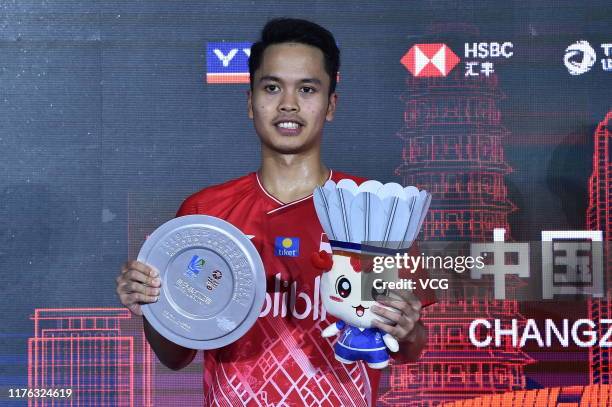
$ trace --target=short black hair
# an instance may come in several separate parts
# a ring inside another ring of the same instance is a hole
[[[256,42],[252,45],[249,60],[250,86],[252,91],[255,72],[260,66],[265,49],[270,45],[290,42],[306,44],[317,48],[321,50],[324,56],[324,60],[325,70],[330,78],[330,82],[329,95],[335,91],[337,80],[337,75],[340,65],[340,52],[337,46],[334,38],[330,31],[313,22],[301,19],[287,18],[277,18],[267,22],[262,30],[260,40]]]

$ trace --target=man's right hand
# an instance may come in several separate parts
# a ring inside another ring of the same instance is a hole
[[[137,261],[128,261],[122,266],[120,275],[116,279],[116,291],[122,304],[128,308],[133,314],[142,316],[141,304],[144,304],[156,302],[160,293],[161,282],[158,271],[144,263]]]

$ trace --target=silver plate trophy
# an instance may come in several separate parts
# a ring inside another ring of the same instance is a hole
[[[163,224],[150,235],[139,252],[138,260],[156,268],[160,274],[162,286],[158,302],[142,306],[143,313],[149,323],[163,336],[173,342],[185,347],[195,349],[215,349],[236,341],[250,329],[258,317],[265,299],[266,287],[265,273],[262,261],[255,247],[241,231],[226,221],[214,217],[202,215],[190,215],[173,219]]]

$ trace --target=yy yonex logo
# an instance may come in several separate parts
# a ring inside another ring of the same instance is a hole
[[[589,71],[595,63],[596,59],[596,55],[595,51],[587,41],[581,40],[572,44],[566,48],[564,58],[564,63],[570,74],[575,76],[583,74]]]
[[[249,78],[248,61],[250,54],[251,42],[211,42],[207,44],[207,62],[206,83],[249,83]]]
[[[275,243],[274,252],[276,256],[296,257],[299,256],[299,249],[300,239],[296,237],[275,237]]]
[[[189,264],[188,265],[187,269],[185,274],[190,275],[188,276],[194,277],[198,275],[203,269],[206,262],[205,260],[201,258],[197,255],[193,255]]]
[[[460,61],[458,57],[446,44],[440,43],[433,44],[414,44],[407,53],[401,58],[400,62],[416,77],[445,77]]]

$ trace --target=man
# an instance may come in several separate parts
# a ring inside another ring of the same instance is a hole
[[[257,172],[198,192],[185,200],[176,215],[205,214],[225,219],[249,235],[254,235],[253,242],[262,257],[267,277],[267,298],[257,322],[243,338],[221,349],[205,352],[205,402],[211,405],[281,404],[286,405],[365,405],[374,403],[380,372],[367,369],[361,363],[345,365],[334,360],[331,342],[321,337],[321,320],[326,317],[318,299],[319,271],[310,264],[310,255],[319,249],[322,230],[315,213],[312,197],[313,189],[329,179],[351,178],[360,183],[363,179],[328,169],[321,160],[320,151],[324,122],[333,120],[338,97],[335,91],[340,53],[330,32],[314,23],[293,19],[271,20],[264,28],[261,40],[253,45],[249,62],[250,86],[247,103],[249,116],[261,141],[261,166]],[[415,361],[426,341],[426,332],[419,320],[421,303],[414,299],[392,301],[388,298],[380,302],[401,311],[395,312],[379,307],[376,312],[394,321],[393,325],[377,322],[376,327],[396,337],[400,343],[400,351],[393,357],[403,361]],[[136,314],[141,315],[140,304],[155,302],[160,292],[159,273],[146,265],[133,261],[125,264],[117,281],[117,292],[123,304]],[[161,362],[171,369],[181,369],[193,360],[196,351],[179,346],[163,338],[144,320],[145,335]],[[290,252],[280,250],[279,244],[293,245]]]

